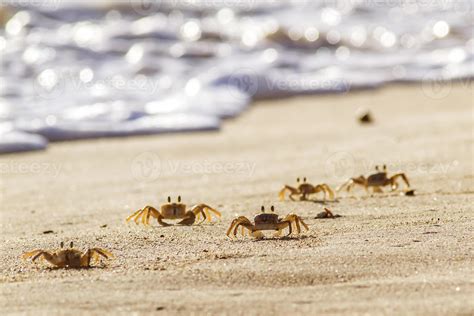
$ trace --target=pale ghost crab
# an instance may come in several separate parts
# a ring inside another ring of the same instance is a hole
[[[91,248],[84,252],[77,249],[73,248],[73,242],[70,243],[70,248],[66,249],[63,249],[65,243],[61,242],[59,251],[50,251],[39,249],[24,253],[21,258],[25,259],[32,258],[32,262],[39,258],[43,259],[57,267],[62,268],[87,268],[91,267],[91,261],[98,263],[101,257],[109,259],[114,257],[112,253],[102,248]]]
[[[308,195],[323,192],[324,194],[324,200],[326,200],[326,195],[328,195],[330,200],[334,200],[335,196],[333,190],[325,183],[314,185],[306,182],[306,176],[300,184],[300,178],[297,178],[297,182],[298,186],[296,188],[288,185],[285,185],[283,189],[279,193],[279,197],[282,201],[285,197],[285,193],[289,190],[289,196],[291,200],[294,200],[293,196],[298,195],[300,196],[300,200],[306,200]]]
[[[336,191],[338,192],[344,189],[349,193],[355,185],[364,187],[365,191],[369,194],[369,187],[371,187],[374,192],[381,193],[383,192],[382,187],[390,185],[392,191],[396,190],[399,185],[397,180],[400,178],[404,181],[407,187],[410,188],[409,180],[404,173],[397,173],[389,177],[387,173],[386,165],[384,165],[381,171],[378,166],[375,167],[376,173],[370,175],[366,178],[365,176],[361,175],[355,178],[351,178],[339,187]]]
[[[301,225],[307,230],[309,229],[307,225],[298,215],[291,213],[283,218],[279,218],[278,214],[274,213],[274,206],[271,206],[271,213],[266,213],[263,205],[261,208],[261,213],[256,215],[254,218],[254,223],[244,216],[240,216],[234,219],[227,231],[226,235],[230,238],[232,233],[235,238],[237,236],[238,228],[242,227],[241,234],[245,234],[245,228],[249,231],[250,235],[259,239],[264,237],[262,231],[269,230],[276,231],[275,237],[279,237],[283,229],[288,228],[289,232],[287,236],[291,235],[293,231],[293,223],[296,229],[296,234],[301,233]]]
[[[143,208],[138,210],[126,218],[126,223],[133,219],[136,224],[139,224],[139,219],[146,226],[148,226],[150,217],[156,218],[159,224],[163,226],[169,226],[173,225],[163,221],[163,219],[169,219],[173,220],[178,219],[183,219],[176,224],[181,225],[193,225],[197,218],[198,220],[202,214],[203,219],[200,223],[206,219],[210,222],[212,218],[210,212],[214,213],[217,217],[221,217],[221,213],[213,208],[205,204],[197,204],[187,211],[185,204],[181,203],[181,196],[178,196],[177,203],[171,201],[171,197],[168,196],[168,203],[161,205],[159,210],[158,210],[151,206],[146,206]]]

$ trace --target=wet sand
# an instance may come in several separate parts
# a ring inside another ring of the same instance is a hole
[[[473,97],[472,83],[457,83],[431,89],[425,85],[397,86],[336,96],[305,97],[259,102],[237,119],[225,122],[221,131],[71,142],[53,144],[44,152],[0,156],[1,176],[1,289],[0,310],[2,314],[128,313],[213,314],[369,314],[474,314],[474,257]],[[405,171],[417,194],[413,197],[387,192],[368,197],[362,189],[355,190],[353,198],[342,193],[335,202],[311,201],[304,202],[278,201],[277,193],[284,184],[294,185],[297,177],[307,177],[313,184],[325,182],[334,188],[351,176],[372,174],[375,164],[387,164],[390,173]],[[204,202],[219,209],[223,215],[217,223],[188,227],[161,227],[155,222],[148,228],[125,223],[124,219],[133,211],[147,204],[160,205],[169,196],[181,196],[188,205]],[[254,240],[248,237],[231,240],[224,235],[228,225],[237,214],[252,218],[262,206],[275,205],[279,214],[298,213],[311,228],[296,238]],[[80,270],[50,269],[43,263],[34,264],[19,258],[23,252],[37,248],[56,249],[62,241],[72,241],[81,249],[101,247],[111,250],[117,257],[106,266]],[[370,108],[375,124],[363,126],[356,121],[354,112],[361,106]],[[314,219],[324,206],[343,216],[336,219]]]

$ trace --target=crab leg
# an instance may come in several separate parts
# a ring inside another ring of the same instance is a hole
[[[148,222],[147,217],[149,217],[148,213],[151,211],[152,212],[158,212],[156,209],[150,206],[145,206],[144,208],[140,209],[129,216],[124,220],[127,222],[129,222],[132,218],[136,225],[138,225],[141,217],[142,222],[144,225],[148,225]]]
[[[243,227],[241,222],[238,222],[234,228],[233,233],[234,237],[237,237],[238,228],[240,227],[244,228],[244,225]]]
[[[376,186],[372,187],[373,192],[376,193],[383,193],[383,191],[381,187],[379,186]]]
[[[135,224],[139,225],[137,224],[139,224],[139,220],[143,214],[144,212],[144,210],[141,210],[134,219]]]
[[[262,239],[264,236],[264,234],[259,230],[254,230],[256,231],[252,231],[251,234],[254,238],[258,239]]]
[[[142,223],[144,226],[148,226],[149,220],[150,215],[151,215],[149,210],[147,207],[142,214]]]
[[[64,264],[56,254],[52,254],[46,251],[40,250],[36,250],[31,252],[30,252],[23,255],[24,259],[25,258],[32,256],[32,261],[34,261],[38,259],[38,258],[42,258],[49,262],[50,263],[59,267],[65,266],[64,265]]]
[[[303,225],[306,230],[309,230],[309,228],[306,224],[298,215],[294,214],[288,214],[284,220],[284,221],[288,221],[290,222],[290,226],[291,228],[291,223],[294,223],[296,227],[297,234],[299,234],[301,232],[301,228],[300,224]]]
[[[205,209],[207,213],[208,217],[208,221],[211,221],[211,215],[209,211],[210,211],[216,215],[216,216],[220,218],[221,217],[221,213],[215,209],[207,205],[205,205]]]
[[[408,179],[404,173],[399,173],[394,175],[390,178],[390,181],[392,185],[392,191],[393,189],[394,183],[396,183],[396,180],[400,177],[401,177],[409,189],[410,185]],[[397,186],[398,188],[398,183]]]
[[[332,200],[334,200],[335,196],[333,191],[328,185],[323,183],[323,184],[319,185],[323,188],[324,192],[324,196],[326,197],[326,192],[329,196],[329,199]]]
[[[231,224],[228,229],[226,233],[226,234],[229,238],[231,236],[229,236],[232,231],[232,230],[238,221],[237,217],[236,219],[234,219],[231,223]]]
[[[252,231],[253,226],[249,220],[245,217],[243,216],[239,216],[232,221],[226,233],[226,234],[229,238],[231,233],[236,237],[239,226],[242,226],[242,232],[244,228],[246,228],[251,231]]]
[[[114,255],[110,252],[104,249],[98,248],[91,248],[93,249],[89,249],[94,253],[96,253],[103,257],[107,259],[114,258]]]
[[[91,248],[93,249],[88,249],[81,257],[80,266],[83,267],[90,267],[90,263],[92,259],[96,264],[100,260],[100,256],[104,257],[105,259],[109,259],[114,257],[113,254],[106,250],[98,248]]]
[[[200,204],[193,206],[191,210],[197,217],[201,212],[205,220],[207,217],[207,221],[210,222],[212,219],[211,213],[208,211],[210,211],[216,215],[217,217],[221,217],[221,213],[215,209],[206,204]]]
[[[203,223],[206,219],[210,218],[210,215],[208,211],[203,209],[201,209],[201,210],[196,213],[198,214],[195,214],[197,219],[199,220],[201,216],[202,213],[203,218],[199,223],[199,224]]]
[[[294,195],[300,194],[299,193],[298,189],[295,188],[288,185],[284,185],[286,186],[279,192],[279,198],[280,200],[284,200],[286,191],[289,191],[290,193],[289,197],[290,197],[291,200],[295,200],[293,198]]]
[[[201,219],[201,213],[203,217],[203,218],[199,223],[199,224],[205,221],[206,220],[206,216],[204,212],[198,212],[196,215],[196,219],[199,220]]]
[[[346,191],[349,193],[355,183],[354,179],[352,178],[350,178],[350,179],[337,188],[336,187],[336,192],[340,192],[342,189],[346,188]]]
[[[146,226],[150,225],[149,224],[149,220],[150,216],[157,218],[159,222],[160,220],[161,214],[160,214],[158,210],[157,210],[151,206],[145,206],[144,208],[139,210],[135,212],[131,215],[126,218],[126,222],[129,222],[132,218],[137,225],[138,225],[141,218],[141,220],[142,224]]]
[[[150,217],[152,217],[156,218],[159,224],[163,226],[168,226],[172,225],[162,221],[163,217],[159,211],[153,207],[151,206],[147,206],[137,211],[128,217],[127,217],[126,221],[128,222],[133,218],[134,222],[138,225],[141,217],[142,224],[149,227],[149,221]]]
[[[300,234],[301,230],[300,224],[298,218],[295,216],[293,219],[296,226],[297,234]]]
[[[298,234],[299,232],[299,225],[296,223],[295,216],[294,214],[289,214],[284,218],[282,222],[286,222],[288,223],[289,233],[287,236],[289,236],[292,232],[292,225],[294,222],[297,229]]]
[[[138,218],[143,215],[142,219],[142,223],[146,226],[150,225],[149,224],[149,220],[150,216],[151,216],[157,219],[158,223],[163,226],[168,226],[172,225],[162,221],[163,217],[159,211],[153,207],[151,206],[146,206],[139,215],[135,218],[135,221],[138,225]]]
[[[133,218],[136,216],[139,217],[138,214],[144,210],[140,209],[138,210],[126,218],[126,222],[128,222]]]
[[[283,223],[285,223],[289,230],[288,234],[285,236],[290,236],[292,233],[292,224],[291,220],[287,220],[282,222]]]
[[[43,250],[37,249],[38,250],[34,250],[29,252],[24,253],[22,256],[23,259],[27,259],[34,256],[34,259],[31,259],[34,261],[37,257],[37,255],[43,252]]]
[[[163,219],[163,215],[162,217],[161,213],[157,212],[156,214],[152,213],[152,217],[153,215],[157,220],[160,225],[163,226],[167,227],[168,226],[172,226],[172,224],[167,223],[162,220]]]
[[[91,251],[90,249],[86,251],[87,252],[83,254],[80,259],[80,266],[86,268],[86,267],[90,267],[90,262],[93,256],[95,256],[95,254],[91,253]],[[95,258],[95,261],[97,261],[97,258]]]
[[[299,222],[303,225],[306,230],[309,230],[309,228],[307,224],[300,218],[302,217],[296,216],[298,221]]]
[[[189,212],[186,212],[184,219],[177,223],[179,225],[184,225],[189,226],[193,224],[196,220],[196,214],[191,211],[187,211]]]
[[[245,218],[245,219],[239,221],[235,227],[233,233],[235,237],[237,236],[238,228],[241,227],[242,235],[244,235],[244,229],[248,229],[252,234],[254,231],[254,225],[250,223],[250,221],[249,220]]]

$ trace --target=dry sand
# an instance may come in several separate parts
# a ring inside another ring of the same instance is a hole
[[[221,131],[199,133],[71,142],[54,144],[45,152],[1,156],[1,314],[129,313],[244,314],[423,314],[474,314],[473,232],[474,228],[473,139],[473,90],[470,82],[431,89],[425,86],[397,86],[339,96],[307,97],[261,102],[236,119],[225,123]],[[417,193],[414,197],[386,193],[367,198],[362,189],[355,192],[357,198],[342,196],[333,203],[277,201],[277,192],[285,183],[293,185],[297,176],[307,176],[312,183],[326,182],[334,188],[349,177],[373,172],[374,164],[387,163],[391,172],[405,171]],[[175,198],[179,193],[188,204],[205,202],[222,210],[223,218],[214,225],[161,227],[154,222],[151,228],[125,224],[124,219],[134,210],[147,204],[161,205],[169,194]],[[262,205],[275,205],[280,215],[295,211],[311,226],[300,238],[253,240],[248,237],[233,241],[225,236],[225,231],[235,214],[252,217]],[[21,253],[35,248],[56,249],[60,242],[72,240],[82,249],[99,246],[113,251],[118,257],[107,266],[84,270],[61,270],[20,260]],[[373,126],[360,126],[353,115],[360,105],[370,108],[376,121]],[[314,219],[325,206],[344,216],[337,219]]]

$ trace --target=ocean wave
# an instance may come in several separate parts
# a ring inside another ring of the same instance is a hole
[[[219,129],[223,119],[238,116],[253,100],[284,97],[304,94],[343,93],[356,89],[375,88],[393,82],[420,82],[433,85],[430,96],[440,81],[471,79],[474,75],[474,48],[472,11],[473,2],[469,0],[436,2],[408,1],[280,1],[182,1],[133,2],[109,2],[81,5],[74,1],[56,1],[25,5],[12,2],[0,8],[0,22],[5,26],[0,33],[0,153],[46,149],[49,142],[80,139]]]

